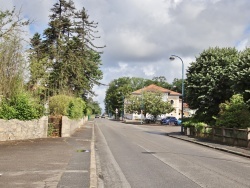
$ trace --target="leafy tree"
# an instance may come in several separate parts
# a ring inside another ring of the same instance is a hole
[[[130,78],[128,77],[124,77],[122,78],[116,79],[110,82],[108,89],[106,90],[106,94],[104,102],[105,102],[105,109],[106,113],[110,113],[114,114],[116,109],[119,109],[119,112],[122,111],[123,103],[123,97],[127,95],[129,93],[131,93],[132,89],[130,83]]]
[[[77,96],[80,96],[85,99],[89,93],[94,94],[92,89],[95,84],[99,84],[98,80],[102,79],[102,72],[100,69],[101,62],[100,61],[100,56],[101,52],[98,51],[100,47],[94,46],[93,41],[98,37],[95,37],[97,23],[90,21],[86,11],[84,8],[80,11],[76,10],[73,0],[60,0],[52,6],[49,25],[49,27],[44,30],[44,37],[41,41],[39,34],[35,34],[31,41],[31,46],[30,59],[32,59],[31,64],[31,77],[33,83],[41,83],[41,81],[48,83],[50,90],[54,92],[53,95],[60,92],[65,94],[69,93],[73,93]],[[40,71],[35,71],[36,67],[41,67]]]
[[[21,28],[24,26],[28,25],[30,24],[30,20],[28,20],[24,21],[20,16],[20,10],[18,11],[16,11],[15,7],[10,11],[11,10],[1,11],[0,9],[0,37],[1,39],[5,38],[5,39],[10,37],[18,32],[22,32]]]
[[[30,87],[35,87],[37,83],[40,83],[42,85],[48,84],[49,82],[49,68],[51,68],[52,62],[49,58],[48,54],[46,54],[46,49],[45,45],[42,41],[41,37],[39,33],[35,33],[30,43],[32,50],[30,50],[29,58],[30,64],[29,68],[30,72],[30,78],[29,83]]]
[[[24,71],[26,64],[23,54],[24,54],[24,51],[22,43],[24,42],[24,38],[22,37],[23,27],[29,24],[29,21],[23,21],[20,17],[20,12],[16,12],[15,7],[12,11],[6,10],[8,11],[0,11],[0,94],[4,97],[10,98],[23,89],[23,85]]]
[[[171,85],[169,84],[164,76],[160,76],[158,77],[154,77],[152,80],[148,79],[134,77],[130,78],[131,77],[122,77],[114,80],[110,82],[109,86],[106,92],[105,101],[104,99],[105,105],[105,109],[106,113],[110,113],[114,114],[116,109],[118,109],[120,113],[121,112],[123,111],[124,105],[124,101],[127,97],[131,95],[132,92],[152,84],[154,84],[167,89],[171,88]]]
[[[101,114],[102,109],[101,108],[98,102],[92,100],[94,99],[90,98],[87,100],[87,108],[90,110],[88,111],[89,112],[85,111],[86,116],[88,113],[88,115],[95,114]]]
[[[218,118],[216,120],[216,125],[221,126],[223,126],[231,128],[235,127],[238,128],[246,128],[250,126],[250,112],[247,107],[246,103],[244,103],[243,98],[243,96],[239,94],[235,95],[233,95],[230,99],[230,101],[226,101],[225,103],[221,103],[219,107],[220,107],[220,110]]]
[[[246,48],[244,51],[240,52],[239,56],[239,60],[234,64],[233,65],[231,71],[232,69],[232,74],[230,74],[230,76],[233,81],[233,86],[235,93],[239,93],[243,95],[244,102],[245,101],[249,106],[250,108],[250,71],[250,48]]]
[[[109,86],[106,92],[105,101],[104,99],[105,105],[105,109],[106,113],[110,113],[114,114],[116,109],[120,110],[119,111],[119,112],[123,112],[124,106],[124,101],[126,97],[130,95],[133,91],[143,88],[148,80],[141,78],[131,77],[133,78],[125,77],[121,77],[110,82]]]
[[[147,113],[152,115],[155,117],[158,115],[169,113],[173,111],[174,109],[170,103],[162,100],[162,93],[156,92],[157,93],[151,92],[143,92],[142,95],[138,96],[132,95],[127,98],[125,108],[126,112],[132,113],[136,112],[140,113],[142,109],[145,116]]]
[[[219,104],[229,99],[233,94],[233,90],[231,89],[232,83],[230,77],[232,64],[236,63],[238,56],[238,51],[234,48],[210,48],[202,52],[199,57],[197,57],[195,62],[192,62],[190,66],[187,71],[187,77],[186,82],[188,86],[186,93],[187,93],[186,97],[189,103],[190,108],[197,109],[196,116],[200,121],[209,122],[213,121],[212,117],[217,115],[219,111]]]
[[[153,82],[146,85],[155,84],[156,85],[164,88],[169,89],[171,88],[171,84],[168,83],[166,78],[164,76],[161,76],[157,77],[153,77],[152,81]]]
[[[175,91],[179,93],[182,93],[182,79],[175,78],[172,83],[171,90]]]

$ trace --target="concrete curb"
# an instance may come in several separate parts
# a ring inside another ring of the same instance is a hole
[[[218,150],[233,154],[244,157],[249,158],[250,158],[250,155],[239,152],[224,148],[215,146],[209,144],[203,143],[196,141],[183,138],[177,137],[179,136],[174,136],[167,133],[166,135],[170,137],[185,141],[193,143],[207,147]]]
[[[91,157],[90,161],[91,159],[90,166],[90,188],[97,188],[98,184],[96,183],[98,182],[97,179],[97,174],[96,169],[97,171],[96,164],[95,148],[95,132],[94,127],[95,129],[94,123],[92,123],[92,132],[91,147]]]

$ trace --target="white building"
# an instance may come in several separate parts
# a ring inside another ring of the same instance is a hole
[[[165,116],[173,116],[177,118],[177,119],[181,118],[182,109],[181,108],[181,102],[182,102],[180,98],[181,94],[174,91],[157,86],[153,84],[150,85],[141,89],[137,90],[132,93],[132,95],[136,95],[141,96],[143,92],[159,92],[163,93],[163,101],[169,101],[175,109],[174,111],[168,114],[163,114],[162,117],[163,115],[162,119]],[[132,119],[133,119],[138,116],[140,116],[140,114],[126,114],[127,118]]]

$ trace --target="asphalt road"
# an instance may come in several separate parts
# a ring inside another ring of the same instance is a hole
[[[227,153],[180,140],[166,136],[166,132],[176,131],[176,128],[168,126],[150,126],[125,124],[118,122],[105,119],[95,119],[96,154],[99,179],[99,187],[112,188],[126,187],[141,188],[169,188],[167,187],[180,188],[184,187],[187,188],[205,187],[218,188],[239,188],[250,187],[250,160],[246,158]]]

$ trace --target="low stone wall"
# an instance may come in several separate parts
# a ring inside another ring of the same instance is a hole
[[[33,139],[36,138],[45,138],[47,137],[48,123],[48,118],[49,117],[45,116],[38,120],[25,121],[15,120],[17,119],[11,120],[6,120],[0,119],[0,141],[15,140]]]
[[[70,137],[76,130],[76,129],[81,127],[88,119],[87,117],[77,120],[72,120],[67,117],[68,116],[63,116],[62,118],[62,122],[61,137]]]
[[[246,147],[250,148],[250,128],[244,129],[229,128],[221,127],[215,127],[209,126],[203,127],[203,129],[198,132],[196,130],[194,126],[192,126],[188,128],[186,127],[184,127],[184,134],[186,135],[195,137],[200,138],[205,138],[216,142],[220,142],[225,144],[237,146],[242,147]]]
[[[38,120],[24,121],[13,119],[15,120],[6,120],[0,119],[0,141],[17,140],[33,139],[38,138],[45,138],[47,137],[48,127],[48,116],[45,116]],[[64,137],[70,137],[76,130],[76,129],[81,127],[87,120],[88,122],[88,117],[83,118],[78,120],[72,120],[65,116],[63,116],[62,119],[62,123],[61,136]]]

